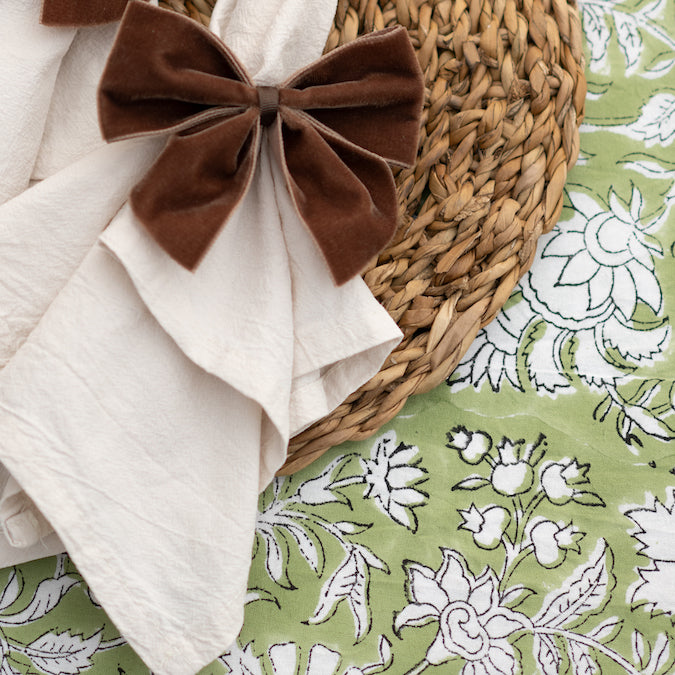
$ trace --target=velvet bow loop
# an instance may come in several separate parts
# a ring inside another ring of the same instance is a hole
[[[255,168],[263,126],[269,128],[295,208],[318,244],[337,284],[342,284],[362,270],[372,257],[385,246],[396,230],[397,202],[394,180],[388,164],[411,165],[416,157],[423,92],[422,76],[410,41],[404,28],[384,29],[333,51],[277,87],[256,86],[232,52],[206,28],[175,13],[132,1],[125,13],[99,88],[99,117],[104,138],[109,141],[145,135],[171,133],[164,150],[129,198],[136,216],[165,251],[182,266],[194,270],[246,192]]]

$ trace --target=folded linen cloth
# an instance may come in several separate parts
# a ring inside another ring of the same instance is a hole
[[[56,554],[64,550],[63,545],[51,526],[5,467],[0,464],[0,519],[5,537],[0,538],[0,567],[6,567]]]
[[[3,0],[0,27],[0,124],[0,204],[27,188],[32,174],[36,156],[39,149],[52,95],[60,64],[76,34],[75,28],[52,28],[40,25],[41,0]]]
[[[38,0],[5,0],[0,25],[0,136],[0,204],[15,197],[0,213],[0,256],[3,260],[3,283],[0,293],[0,368],[11,357],[78,264],[149,164],[135,142],[106,150],[109,192],[100,192],[100,176],[89,182],[89,162],[76,165],[53,182],[24,193],[30,182],[49,177],[104,144],[97,124],[96,91],[118,24],[78,29],[66,26],[55,28],[41,25],[42,2]],[[45,535],[43,515],[39,514],[32,500],[19,491],[5,468],[0,466],[0,526],[8,539],[0,537],[0,564],[5,566],[57,553],[65,549],[56,535]],[[75,193],[85,194],[85,199],[64,201],[62,196],[73,180],[80,184]],[[73,214],[82,208],[89,228],[73,229]],[[133,147],[132,157],[141,160],[135,167],[119,160]],[[120,18],[124,3],[120,1],[106,19]],[[55,249],[36,247],[29,242],[49,240]],[[46,8],[57,9],[53,2]]]
[[[118,23],[81,28],[66,24],[55,27],[41,24],[44,2],[50,16],[64,10],[64,0],[3,0],[0,27],[0,140],[0,204],[26,189],[31,179],[43,178],[81,157],[87,151],[102,143],[97,123],[96,90]],[[120,18],[126,0],[97,3],[109,11],[106,19]],[[86,14],[87,8],[96,8],[97,2],[80,2],[78,12]],[[67,2],[74,10],[77,3]],[[158,0],[149,0],[155,6]]]
[[[248,194],[194,276],[176,265],[152,241],[125,206],[66,283],[63,275],[81,254],[58,256],[54,270],[45,274],[44,316],[31,334],[27,320],[21,330],[25,343],[0,375],[0,457],[59,533],[76,563],[118,628],[153,670],[159,673],[191,673],[220,654],[237,635],[241,621],[258,494],[282,463],[289,435],[313,422],[374,373],[401,334],[359,278],[335,288],[317,249],[292,207],[264,141],[257,171]],[[312,0],[288,0],[265,4],[221,0],[214,13],[214,24],[233,45],[238,35],[246,35],[238,56],[257,80],[255,62],[272,70],[287,62],[291,71],[319,56],[333,17],[334,4]],[[86,176],[93,182],[109,174],[109,147],[98,149],[25,193],[24,215],[30,220],[32,191],[52,192],[40,205],[65,200]],[[138,151],[118,158],[132,172],[155,152],[158,141],[137,139]],[[80,217],[71,205],[72,230],[92,233],[93,212]],[[40,248],[48,252],[63,228],[55,227]],[[293,49],[274,51],[278,35],[292,41]],[[172,293],[153,294],[158,279],[171,285]],[[11,315],[34,311],[30,298]],[[8,220],[19,230],[22,210]]]

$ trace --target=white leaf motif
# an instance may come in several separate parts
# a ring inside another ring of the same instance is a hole
[[[286,524],[286,529],[297,543],[299,551],[308,564],[315,572],[319,572],[319,555],[316,546],[302,526],[292,523]]]
[[[622,625],[623,621],[617,617],[614,616],[604,621],[586,635],[589,637],[597,641],[603,641],[616,631],[616,629]]]
[[[599,672],[599,668],[595,662],[591,657],[587,646],[571,640],[568,644],[568,651],[572,668],[573,675],[594,675]]]
[[[620,12],[614,10],[613,14],[614,20],[617,30],[617,38],[621,49],[624,54],[626,62],[626,76],[630,76],[634,71],[639,61],[643,46],[642,41],[637,29],[637,21],[634,16]]]
[[[503,595],[500,601],[501,606],[509,606],[513,609],[522,603],[525,599],[534,594],[533,590],[523,585],[517,585],[508,589]]]
[[[404,626],[412,626],[416,627],[423,626],[434,621],[438,621],[439,617],[439,610],[431,604],[418,604],[412,603],[396,614],[393,630],[398,634]]]
[[[378,645],[378,651],[380,658],[380,663],[372,665],[381,666],[382,671],[387,668],[393,663],[393,655],[391,649],[391,644],[387,638],[383,635],[381,635]],[[367,671],[368,673],[373,672],[380,672],[371,667]]]
[[[265,602],[269,602],[279,607],[279,600],[270,592],[260,588],[249,588],[245,596],[244,604],[247,604],[258,601]]]
[[[556,645],[551,637],[547,635],[535,635],[533,645],[533,653],[539,668],[539,672],[543,675],[558,675],[560,672],[560,666],[562,658]]]
[[[642,77],[646,79],[658,79],[669,73],[675,64],[675,58],[671,58],[660,61],[652,67],[646,69],[644,73],[642,73]]]
[[[569,626],[579,621],[584,615],[597,612],[604,606],[610,579],[606,564],[607,549],[604,540],[600,539],[587,564],[578,567],[563,584],[561,589],[555,590],[544,599],[540,612],[532,619],[535,626],[560,628],[564,626]]]
[[[333,480],[333,474],[338,467],[345,462],[346,457],[342,455],[333,460],[319,475],[302,483],[296,492],[303,504],[317,505],[335,502],[347,503],[345,497],[339,493],[335,494],[331,489]]]
[[[650,435],[663,440],[672,440],[675,436],[675,431],[667,424],[665,420],[660,418],[647,408],[637,405],[632,406],[626,406],[622,408],[622,411],[630,421],[637,425],[640,429]]]
[[[267,549],[266,564],[266,568],[270,577],[278,583],[282,577],[284,566],[283,562],[284,558],[281,548],[274,535],[266,531],[262,531],[261,533],[265,541]]]
[[[15,570],[11,571],[8,581],[0,596],[0,611],[3,611],[13,604],[16,600],[19,594],[20,590],[18,578]]]
[[[34,666],[48,675],[79,675],[82,671],[90,668],[92,664],[90,658],[96,651],[101,639],[101,633],[99,632],[84,640],[78,635],[71,635],[67,631],[57,634],[48,632],[24,648],[24,652],[31,660]]]
[[[355,547],[348,549],[347,554],[340,565],[322,587],[319,600],[313,616],[308,619],[308,623],[315,624],[324,622],[334,614],[339,603],[346,599],[353,616],[355,625],[355,638],[359,641],[366,633],[370,624],[370,617],[367,599],[367,589],[369,577],[368,567],[362,553]]]
[[[381,570],[387,573],[389,572],[389,569],[385,562],[373,554],[370,550],[363,546],[357,546],[358,553],[362,556],[367,566],[370,567]]]
[[[591,62],[590,66],[592,71],[596,72],[602,68],[606,59],[608,45],[611,35],[605,21],[604,14],[600,9],[588,3],[583,3],[582,8],[583,25],[591,54]]]
[[[668,93],[657,93],[643,106],[639,118],[626,128],[631,132],[630,136],[640,140],[644,140],[647,148],[657,144],[666,147],[675,140],[675,95]]]
[[[663,667],[668,661],[670,654],[669,640],[665,634],[660,633],[657,638],[653,648],[651,657],[648,666],[644,671],[644,675],[653,675]]]
[[[340,521],[333,524],[341,533],[346,534],[361,534],[371,527],[372,524],[365,523],[367,524],[348,521]]]
[[[663,11],[668,0],[655,0],[642,8],[639,12],[644,17],[657,20],[663,17]]]
[[[47,579],[40,582],[30,603],[24,610],[14,614],[0,616],[0,625],[16,625],[28,623],[41,618],[55,607],[61,599],[74,585],[79,584],[76,579],[66,576]]]
[[[645,654],[644,637],[638,630],[634,630],[632,634],[632,653],[634,662],[642,667],[644,666],[644,658]]]
[[[657,162],[646,160],[638,160],[640,161],[628,162],[624,165],[624,169],[629,169],[637,172],[648,178],[658,179],[661,178],[667,178],[675,175],[675,171],[666,169]],[[673,63],[675,63],[675,59],[673,59]]]

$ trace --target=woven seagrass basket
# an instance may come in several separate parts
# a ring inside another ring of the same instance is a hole
[[[567,173],[576,160],[579,149],[578,128],[583,117],[586,88],[581,24],[574,0],[340,0],[326,52],[363,34],[398,23],[408,29],[426,80],[426,95],[417,164],[412,170],[400,170],[396,177],[400,202],[400,223],[396,236],[363,275],[368,286],[404,332],[404,338],[377,375],[348,398],[334,412],[293,439],[281,473],[291,473],[309,464],[332,446],[347,440],[366,439],[396,415],[410,396],[430,390],[450,376],[481,327],[493,319],[533,261],[538,237],[552,228],[560,216]],[[160,3],[208,25],[213,0],[166,0]]]

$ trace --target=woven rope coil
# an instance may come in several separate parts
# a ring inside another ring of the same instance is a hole
[[[355,39],[360,34],[398,24],[407,28],[425,76],[426,94],[417,165],[412,169],[399,171],[396,178],[400,200],[400,224],[395,238],[363,275],[367,285],[404,332],[404,338],[377,375],[346,399],[333,413],[292,439],[282,473],[291,473],[310,463],[331,447],[347,440],[366,439],[395,416],[411,395],[426,392],[443,382],[458,364],[479,330],[493,319],[533,261],[538,237],[552,228],[561,214],[566,176],[577,157],[586,90],[581,22],[573,0],[340,0],[326,51]],[[212,0],[167,0],[160,3],[208,25]]]

